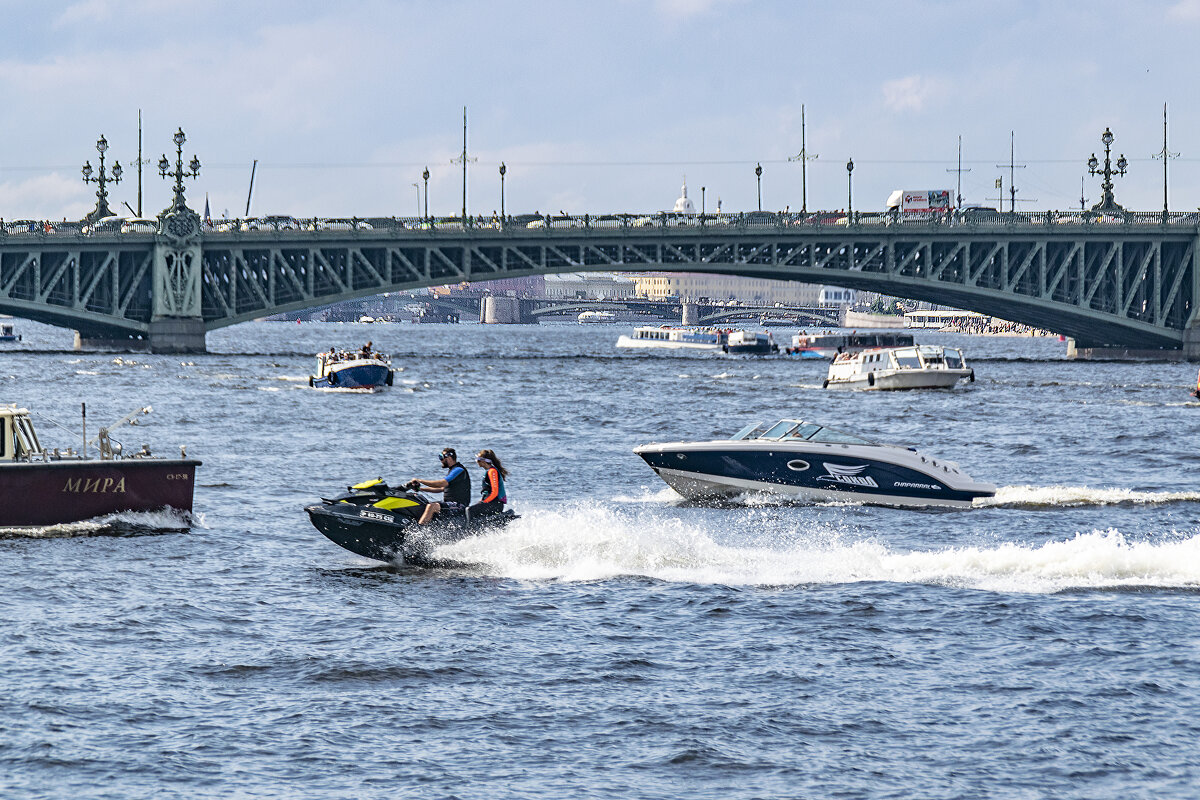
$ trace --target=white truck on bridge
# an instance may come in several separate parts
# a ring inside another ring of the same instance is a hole
[[[889,213],[901,218],[917,216],[928,216],[946,214],[953,208],[953,193],[949,190],[895,190],[888,196],[887,207]]]

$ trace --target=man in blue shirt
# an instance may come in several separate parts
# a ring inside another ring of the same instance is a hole
[[[427,491],[444,493],[444,501],[440,503],[430,503],[423,509],[419,524],[426,525],[442,510],[458,512],[467,507],[471,501],[471,481],[465,468],[457,462],[456,451],[451,447],[442,448],[439,458],[442,467],[448,471],[445,478],[429,480],[415,478],[410,482]]]

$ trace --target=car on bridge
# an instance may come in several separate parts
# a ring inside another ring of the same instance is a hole
[[[44,223],[40,221],[30,220],[15,220],[5,224],[4,229],[8,234],[41,233],[45,231]]]
[[[301,226],[296,218],[286,215],[269,215],[250,219],[244,221],[245,229],[253,231],[268,230],[300,230]]]

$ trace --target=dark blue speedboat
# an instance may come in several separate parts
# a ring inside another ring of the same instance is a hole
[[[317,355],[317,374],[309,377],[309,385],[318,388],[373,389],[393,385],[394,375],[389,358],[384,354],[372,352],[349,353],[332,351]]]
[[[879,444],[850,433],[800,420],[782,420],[768,425],[755,423],[726,440],[642,445],[634,449],[668,485],[688,499],[732,497],[749,492],[769,492],[811,501],[846,501],[901,507],[970,507],[975,498],[994,496],[995,485],[978,482],[961,472],[955,463],[929,458],[908,447]]]

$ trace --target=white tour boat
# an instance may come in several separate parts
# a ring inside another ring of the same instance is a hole
[[[769,333],[760,333],[735,329],[696,328],[664,326],[658,327],[648,326],[635,329],[633,336],[623,335],[618,339],[617,347],[632,348],[682,349],[716,351],[733,354],[766,354],[779,351]]]
[[[580,323],[612,323],[617,322],[617,316],[614,311],[600,310],[589,310],[579,314],[577,320]]]
[[[851,353],[874,348],[911,346],[915,343],[911,334],[893,332],[841,333],[828,333],[808,334],[801,332],[793,335],[791,346],[787,352],[805,358],[832,358],[842,353]]]
[[[855,353],[844,353],[836,357],[829,367],[827,378],[823,384],[825,388],[868,390],[899,390],[929,388],[951,388],[961,380],[975,381],[974,370],[968,367],[961,350],[939,346],[922,346],[874,349]]]

